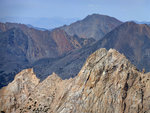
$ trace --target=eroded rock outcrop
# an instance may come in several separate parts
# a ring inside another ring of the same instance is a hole
[[[36,76],[33,71],[33,69],[26,69],[20,72],[20,73],[16,75],[14,81],[9,84],[7,85],[9,86],[3,87],[0,91],[0,109],[1,111],[5,111],[7,113],[13,113],[13,112],[15,113],[16,109],[25,102],[28,96],[32,94],[32,92],[36,86],[37,85],[39,84],[39,80]]]
[[[119,53],[115,50],[111,48],[108,52],[106,49],[100,49],[95,52],[89,56],[86,62],[79,73],[75,78],[64,80],[61,79],[54,73],[46,79],[40,83],[33,89],[31,93],[23,103],[20,103],[18,107],[15,112],[18,113],[25,113],[23,112],[30,113],[46,113],[44,112],[51,113],[150,113],[150,73],[145,74],[138,71],[135,66],[132,65],[125,57],[125,56]],[[3,99],[3,105],[5,105],[7,99]],[[8,109],[14,109],[13,107],[5,109],[1,109],[5,111]],[[4,89],[2,91],[6,89],[9,85]]]

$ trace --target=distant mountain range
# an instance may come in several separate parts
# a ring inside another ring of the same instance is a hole
[[[145,24],[150,25],[150,22],[146,21],[138,22],[140,21],[134,21],[135,23],[140,24]]]
[[[94,39],[84,39],[80,38],[77,36],[70,36],[67,34],[62,30],[58,28],[51,31],[43,31],[32,28],[30,28],[27,26],[22,24],[6,23],[7,24],[0,23],[0,54],[1,52],[0,61],[0,80],[3,82],[0,82],[1,87],[3,83],[6,84],[11,80],[13,80],[14,74],[25,68],[30,67],[32,63],[38,60],[45,58],[56,58],[74,49],[78,49],[87,44],[94,42]]]
[[[67,25],[68,25],[80,19],[76,18],[70,18],[54,17],[45,17],[41,18],[35,17],[22,17],[24,18],[18,17],[6,17],[4,18],[0,18],[0,22],[6,23],[4,22],[19,23],[23,23],[27,25],[30,23],[32,26],[35,26],[39,28],[52,29],[53,29],[60,26]]]
[[[32,26],[33,25],[28,24],[26,25],[30,28],[32,28],[43,31],[50,30],[52,29],[41,28]]]
[[[59,28],[54,29],[50,31],[48,30],[42,31],[26,25],[21,24],[9,23],[0,23],[0,51],[2,54],[0,57],[0,87],[7,85],[11,81],[12,81],[16,73],[25,68],[33,67],[34,71],[39,78],[43,80],[49,75],[53,72],[57,73],[63,79],[72,77],[76,76],[83,65],[87,57],[92,53],[98,49],[103,47],[107,49],[113,48],[124,54],[129,60],[141,70],[145,68],[146,71],[150,71],[150,45],[149,47],[150,41],[150,27],[147,25],[140,25],[133,22],[129,22],[123,23],[115,18],[103,15],[94,14],[88,16],[84,19],[76,22],[67,26],[63,26]]]

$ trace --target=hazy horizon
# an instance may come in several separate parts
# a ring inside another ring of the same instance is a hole
[[[19,0],[12,0],[14,1],[8,0],[0,0],[0,21],[3,22],[12,22],[25,24],[29,24],[35,26],[35,27],[46,28],[48,29],[61,26],[65,24],[69,24],[78,20],[80,20],[84,18],[88,15],[90,15],[94,13],[106,15],[117,18],[118,20],[125,21],[129,21],[133,20],[141,22],[146,21],[150,22],[150,15],[147,14],[148,10],[150,10],[150,1],[148,0],[128,0],[124,1],[120,0],[115,0],[111,1],[107,0],[100,0],[102,1],[96,0],[82,0],[84,1],[76,0],[77,1],[69,0],[61,0],[63,1],[55,0],[56,1],[48,0],[25,0],[27,1]]]

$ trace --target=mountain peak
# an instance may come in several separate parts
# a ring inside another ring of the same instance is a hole
[[[115,65],[115,62],[120,62],[124,61],[129,62],[124,55],[120,54],[117,50],[113,49],[109,49],[108,51],[104,48],[100,48],[102,49],[99,49],[93,53],[93,54],[89,56],[86,63],[90,64],[91,65],[96,65],[94,64],[100,61],[102,64],[102,59],[111,60],[107,62],[105,61],[104,63],[106,63],[108,65],[112,64],[111,63],[114,65]],[[122,65],[122,63],[117,63],[120,65]],[[106,66],[104,65],[106,64],[103,64],[104,68]]]
[[[62,79],[54,72],[46,78],[43,82],[48,81],[48,82],[57,81],[61,81]]]
[[[91,18],[100,19],[107,18],[112,19],[116,19],[113,17],[111,17],[107,15],[104,15],[95,13],[90,15],[89,15],[83,19]]]
[[[122,22],[112,17],[106,16],[107,15],[91,14],[93,15],[89,15],[85,18],[84,19],[71,24],[72,25],[67,26],[63,26],[62,29],[66,31],[69,35],[76,35],[82,38],[93,38],[97,40],[101,39],[102,37],[116,27],[122,23]]]
[[[87,79],[88,74],[92,73],[94,74],[91,74],[92,76],[104,74],[108,74],[109,72],[114,73],[117,69],[118,67],[118,70],[125,69],[124,71],[126,71],[130,68],[134,68],[136,71],[136,68],[128,61],[124,55],[119,53],[119,52],[114,49],[110,49],[108,52],[105,48],[101,48],[103,49],[100,49],[95,52],[87,58],[87,60],[85,64],[79,73],[80,76],[81,74],[83,78],[85,74]],[[87,72],[91,71],[89,72],[91,73],[86,73],[86,69],[87,71]],[[84,69],[84,74],[83,72]]]

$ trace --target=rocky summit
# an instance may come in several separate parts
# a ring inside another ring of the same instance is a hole
[[[124,55],[120,53],[113,49],[108,50],[104,49],[100,49],[89,56],[84,65],[77,76],[74,78],[63,80],[59,78],[57,74],[53,73],[52,75],[47,77],[44,81],[40,82],[34,73],[32,69],[28,69],[24,70],[18,74],[16,76],[13,82],[8,85],[0,90],[0,108],[1,112],[6,113],[150,113],[150,73],[139,72],[134,65],[129,62]]]

